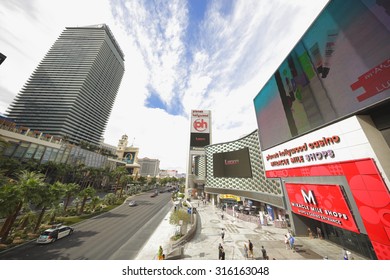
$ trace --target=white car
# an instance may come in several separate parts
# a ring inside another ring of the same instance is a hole
[[[136,204],[138,203],[134,200],[131,200],[129,203],[129,205],[130,207],[138,205]]]
[[[52,228],[48,229],[41,233],[37,240],[37,243],[44,243],[42,244],[55,242],[57,240],[70,235],[72,234],[74,230],[72,227],[68,226],[59,225]]]

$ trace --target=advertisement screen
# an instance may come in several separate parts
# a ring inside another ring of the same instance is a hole
[[[254,104],[259,131],[260,142],[262,150],[266,149],[289,140],[337,119],[347,116],[390,98],[390,17],[389,10],[384,1],[354,0],[334,0],[325,8],[254,99]]]
[[[191,133],[190,146],[193,147],[204,147],[210,144],[210,134],[208,133]]]
[[[135,152],[126,152],[124,155],[124,161],[128,164],[133,164],[134,162],[135,156]]]
[[[297,214],[326,223],[352,231],[359,232],[353,217],[339,185],[323,185],[301,184],[295,184],[285,183],[292,211]]]
[[[230,152],[218,153],[213,154],[213,171],[214,177],[220,177],[241,178],[251,178],[252,176],[250,161],[249,154],[249,149],[247,148],[242,149]]]

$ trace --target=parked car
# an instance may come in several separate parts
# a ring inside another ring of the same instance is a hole
[[[137,205],[137,202],[135,200],[132,200],[129,202],[129,206],[132,207]]]
[[[74,229],[73,227],[61,225],[58,225],[48,229],[41,233],[37,240],[37,243],[43,243],[41,244],[51,243],[55,242],[57,240],[70,235],[73,233]]]

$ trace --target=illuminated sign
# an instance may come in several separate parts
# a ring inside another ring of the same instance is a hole
[[[286,188],[289,199],[292,212],[297,214],[342,228],[359,233],[359,231],[346,201],[340,186],[338,185],[328,185],[296,184],[286,183]]]
[[[222,194],[218,197],[220,197],[220,199],[229,199],[239,201],[241,201],[240,197],[238,196],[233,195],[229,194]]]
[[[210,131],[210,111],[206,110],[192,110],[191,113],[191,133],[209,133]]]

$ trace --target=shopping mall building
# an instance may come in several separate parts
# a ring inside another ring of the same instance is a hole
[[[227,203],[230,199],[256,206],[272,220],[288,219],[292,230],[298,235],[307,235],[309,227],[314,232],[318,227],[325,239],[372,259],[390,259],[390,41],[390,19],[389,10],[374,1],[333,0],[327,5],[254,99],[258,130],[235,141],[205,146],[206,181],[205,192],[214,203]]]
[[[292,223],[297,234],[306,234],[309,226],[312,230],[319,227],[327,239],[373,259],[390,259],[390,112],[390,20],[389,9],[374,1],[351,1],[331,1],[314,22],[254,99],[254,103],[259,131],[259,139],[267,178],[281,179]]]

